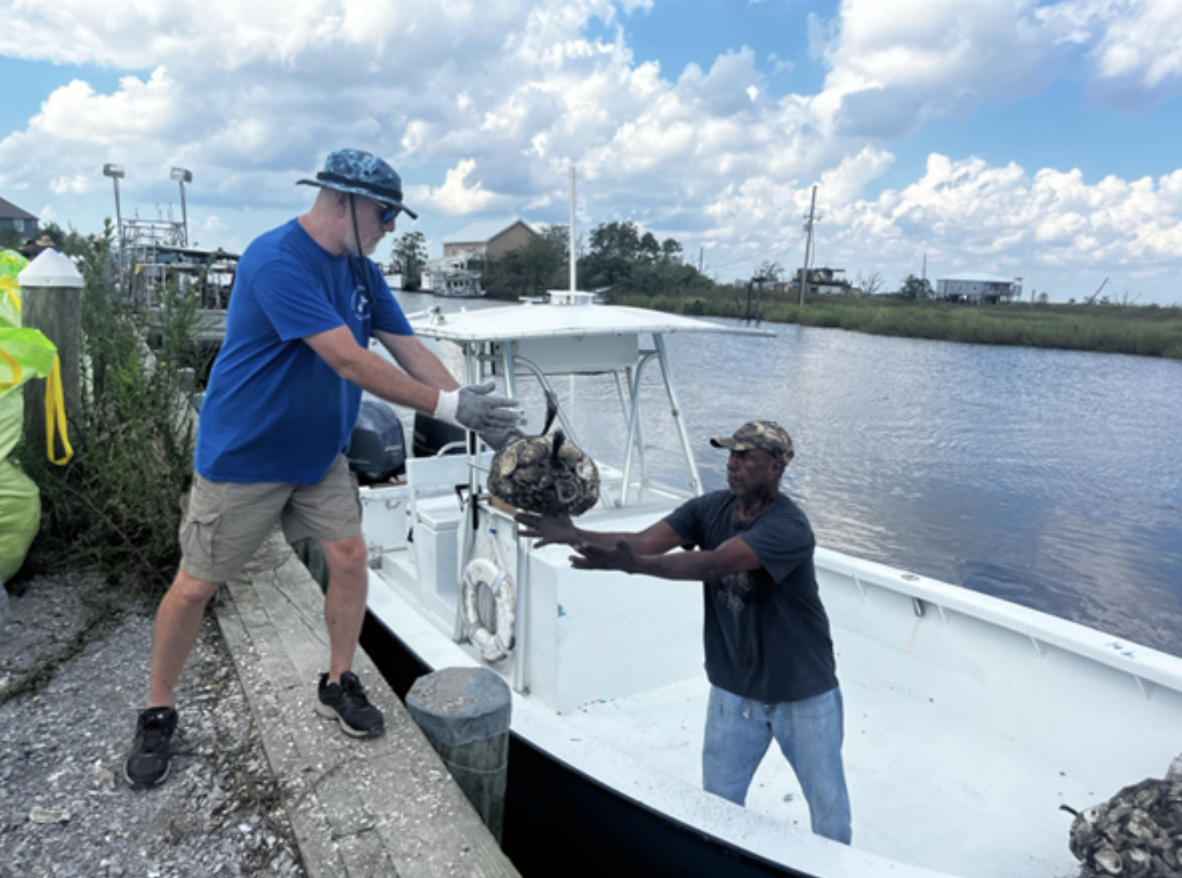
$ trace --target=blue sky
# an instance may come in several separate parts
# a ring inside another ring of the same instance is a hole
[[[428,3],[311,0],[296,7],[276,1],[144,4],[129,0],[0,0],[0,83],[0,195],[47,220],[93,231],[113,209],[112,185],[100,175],[103,162],[124,163],[123,215],[180,212],[171,166],[190,167],[195,179],[186,191],[193,239],[233,250],[305,208],[311,194],[293,181],[318,169],[328,151],[347,144],[373,150],[397,166],[434,255],[443,236],[477,220],[520,217],[535,223],[566,222],[566,168],[579,166],[579,227],[622,218],[678,240],[722,281],[748,276],[768,257],[794,269],[804,255],[800,222],[813,184],[820,183],[817,257],[857,278],[878,275],[887,290],[927,262],[929,278],[969,271],[1024,278],[1025,286],[1060,302],[1089,295],[1106,276],[1114,297],[1182,304],[1182,159],[1177,153],[1182,116],[1182,0],[689,0],[440,0]]]

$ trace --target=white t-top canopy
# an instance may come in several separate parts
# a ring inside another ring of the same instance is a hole
[[[761,329],[725,326],[696,318],[622,306],[596,305],[525,304],[443,314],[436,312],[412,323],[417,333],[427,337],[460,343],[488,341],[495,342],[562,337],[579,337],[682,333],[724,333],[773,337],[776,333]]]

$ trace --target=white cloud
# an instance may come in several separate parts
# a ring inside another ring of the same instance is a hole
[[[1034,0],[897,0],[891,4],[873,0],[843,0],[837,30],[822,51],[831,65],[822,93],[813,101],[816,111],[840,132],[856,136],[889,137],[904,133],[924,121],[952,114],[963,114],[986,98],[1010,98],[1038,91],[1048,83],[1061,57],[1052,34],[1038,21]]]
[[[173,131],[181,113],[179,88],[163,68],[157,68],[145,83],[132,75],[121,79],[119,91],[111,95],[97,95],[89,84],[78,79],[54,91],[42,105],[41,111],[30,120],[30,130],[58,140],[73,140],[108,146],[122,142],[135,143],[145,138],[166,136]]]
[[[58,195],[69,194],[84,194],[89,192],[94,188],[95,182],[92,175],[78,174],[69,177],[61,177],[51,180],[49,184],[49,190]]]
[[[207,238],[223,231],[225,231],[226,227],[219,217],[215,215],[208,215],[202,222],[199,228],[201,234]]]
[[[1182,93],[1182,7],[1177,0],[1062,0],[1038,11],[1039,18],[1059,40],[1089,46],[1099,94],[1114,105],[1144,108]]]
[[[1152,102],[1176,92],[1182,73],[1182,17],[1176,0],[859,0],[841,0],[833,19],[810,18],[811,51],[828,69],[819,93],[780,95],[793,61],[769,55],[759,70],[754,50],[740,46],[667,79],[654,59],[637,58],[625,37],[626,18],[652,9],[652,0],[444,0],[429,5],[373,0],[147,3],[142,0],[9,0],[0,55],[109,66],[128,73],[106,94],[80,79],[54,91],[24,128],[0,139],[0,187],[58,195],[64,212],[88,197],[110,201],[110,184],[98,172],[104,161],[125,163],[124,206],[176,200],[168,169],[176,164],[195,171],[188,193],[191,214],[204,216],[200,238],[243,236],[307,203],[309,192],[293,182],[318,168],[329,150],[349,144],[381,153],[401,171],[412,208],[423,208],[425,230],[436,215],[541,212],[536,220],[565,222],[566,168],[580,166],[580,214],[592,220],[633,219],[658,233],[712,246],[720,261],[781,246],[795,254],[812,182],[821,183],[820,254],[853,264],[873,257],[898,267],[926,248],[935,260],[997,262],[996,266],[1095,264],[1101,258],[1147,271],[1181,267],[1182,171],[1155,181],[1086,181],[1070,170],[993,166],[964,156],[932,157],[922,178],[868,198],[867,191],[892,165],[891,138],[934,119],[968,113],[982,101],[1010,99],[1043,88],[1068,60],[1080,60],[1098,88]]]
[[[495,193],[484,190],[483,185],[479,180],[470,186],[466,185],[466,180],[476,169],[476,161],[472,159],[464,159],[454,168],[447,171],[445,182],[441,187],[412,186],[407,189],[407,197],[418,212],[420,204],[425,209],[429,207],[449,215],[461,215],[480,212],[490,209],[500,200]]]
[[[772,64],[772,71],[773,75],[777,74],[784,71],[792,71],[795,67],[794,62],[789,59],[781,59],[778,54],[773,52],[769,54],[767,61]]]

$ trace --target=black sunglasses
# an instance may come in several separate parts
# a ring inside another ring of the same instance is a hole
[[[382,225],[386,225],[395,219],[401,211],[401,207],[385,204],[381,202],[377,202],[378,208],[378,214]]]

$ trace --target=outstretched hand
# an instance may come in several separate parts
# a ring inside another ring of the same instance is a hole
[[[518,427],[513,427],[509,429],[501,431],[494,431],[488,430],[480,432],[480,438],[490,447],[495,451],[500,451],[511,442],[523,437],[525,435]]]
[[[509,431],[518,426],[522,421],[521,402],[512,398],[494,394],[495,382],[490,381],[480,385],[461,386],[456,393],[454,413],[454,422],[470,430],[482,433],[501,433]]]
[[[577,554],[570,557],[573,568],[586,570],[618,570],[630,573],[638,572],[638,558],[631,545],[625,540],[618,540],[613,548],[607,548],[584,542],[574,545]]]
[[[521,510],[516,513],[515,520],[522,526],[519,530],[519,536],[531,539],[537,538],[533,548],[538,548],[552,544],[573,544],[577,539],[577,532],[569,515],[551,516]]]

